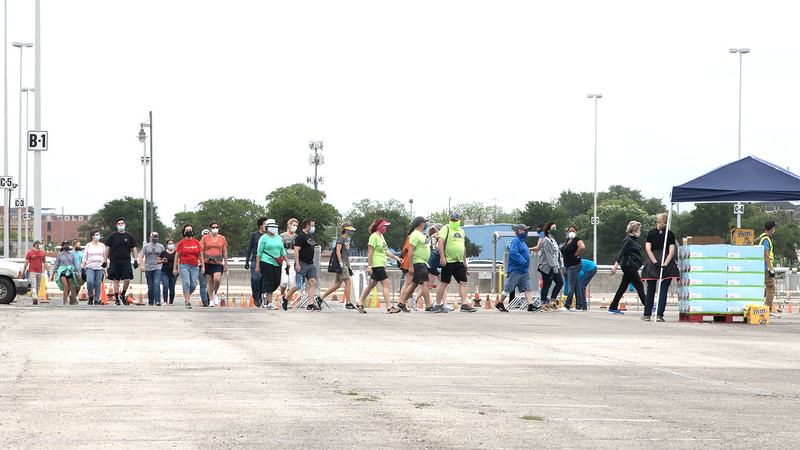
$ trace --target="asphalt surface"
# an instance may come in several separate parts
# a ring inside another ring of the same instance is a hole
[[[634,311],[618,317],[597,309],[586,312],[527,313],[519,311],[434,314],[418,312],[388,315],[373,309],[363,316],[338,304],[322,312],[213,308],[31,306],[23,299],[18,304],[0,307],[0,447],[10,448],[554,448],[791,448],[800,436],[800,314],[786,315],[769,325],[678,323],[675,308],[667,312],[667,323],[644,323]]]

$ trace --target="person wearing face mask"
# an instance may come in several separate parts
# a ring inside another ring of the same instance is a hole
[[[161,263],[160,280],[164,306],[172,306],[174,301],[177,276],[173,274],[175,255],[175,250],[176,246],[173,239],[168,239],[166,243],[166,248],[159,256],[158,263]]]
[[[405,289],[401,290],[401,295],[398,301],[398,308],[407,313],[408,311],[404,304],[412,295],[418,286],[421,286],[420,294],[424,300],[426,306],[425,311],[432,313],[439,313],[443,311],[431,302],[429,283],[429,275],[427,263],[430,257],[430,251],[429,242],[425,234],[427,226],[427,221],[423,216],[418,216],[413,221],[411,225],[411,231],[408,237],[408,252],[409,266],[407,277],[411,278],[407,283]]]
[[[213,305],[216,307],[220,306],[220,300],[218,296],[218,292],[221,284],[221,274],[227,271],[227,252],[228,244],[226,239],[223,235],[219,234],[219,223],[213,220],[209,225],[210,231],[210,235],[202,236],[200,242],[205,260],[207,289],[209,298],[213,300]]]
[[[356,229],[349,222],[345,222],[342,226],[340,234],[336,241],[334,252],[336,257],[340,263],[341,269],[336,275],[334,284],[321,294],[320,299],[324,299],[329,295],[336,291],[343,283],[345,287],[343,296],[346,300],[345,308],[350,309],[355,309],[354,305],[351,301],[351,281],[352,271],[350,267],[349,257],[350,239]]]
[[[673,279],[680,279],[680,274],[676,262],[677,247],[674,232],[666,230],[668,217],[667,213],[657,214],[657,227],[651,230],[646,237],[645,248],[647,258],[641,272],[641,279],[647,283],[644,313],[641,320],[649,321],[654,309],[657,313],[656,321],[664,322],[664,315],[669,287]],[[654,301],[659,279],[661,284],[657,306],[654,308]],[[665,240],[665,231],[667,232],[666,239],[667,251],[664,252]],[[661,261],[663,253],[666,254],[662,265]]]
[[[316,243],[312,236],[315,230],[315,221],[309,218],[305,218],[302,222],[302,231],[294,238],[295,268],[298,278],[302,277],[307,283],[307,294],[309,299],[308,303],[307,310],[321,311],[321,300],[319,296],[315,296],[316,278],[316,267],[313,260],[314,256],[314,248]],[[298,279],[297,286],[290,289],[284,298],[289,298],[297,291],[300,284]],[[283,302],[287,301],[282,299]]]
[[[642,282],[639,273],[639,269],[642,264],[641,247],[635,240],[640,236],[641,224],[637,221],[630,221],[626,229],[626,235],[622,241],[621,245],[621,249],[615,261],[611,271],[611,275],[615,274],[618,268],[622,270],[623,274],[620,284],[611,304],[609,306],[607,311],[611,314],[620,315],[625,314],[619,308],[619,302],[626,290],[629,284],[633,285],[636,290],[642,304],[645,304],[645,295]]]
[[[428,261],[429,282],[432,287],[439,279],[439,264],[440,260],[438,252],[438,235],[442,227],[441,223],[436,223],[428,228],[428,233],[430,253]],[[447,313],[447,309],[439,309],[439,305],[433,304],[441,312]]]
[[[526,299],[527,309],[530,313],[539,309],[533,305],[531,282],[529,269],[530,261],[530,249],[526,243],[530,227],[524,224],[519,224],[515,227],[517,239],[513,239],[510,244],[509,251],[507,277],[504,283],[500,298],[495,307],[498,311],[506,313],[508,312],[504,305],[504,301],[516,288],[524,293]]]
[[[460,312],[475,312],[476,310],[467,299],[467,281],[468,263],[466,257],[465,234],[460,225],[461,216],[455,212],[451,214],[449,225],[440,230],[438,242],[440,261],[441,282],[437,292],[437,302],[440,308],[446,308],[446,291],[448,286],[453,278],[459,283],[459,293],[461,300]]]
[[[184,224],[182,231],[184,238],[179,241],[176,248],[175,264],[173,267],[173,274],[177,276],[180,273],[186,308],[191,310],[190,296],[197,287],[200,275],[204,270],[204,260],[202,257],[202,249],[199,242],[193,238],[194,233],[192,224]]]
[[[31,288],[33,300],[33,305],[38,305],[39,303],[38,295],[44,272],[49,270],[47,264],[45,252],[40,248],[41,242],[37,240],[33,242],[33,248],[26,255],[23,273],[26,273],[31,282]]]
[[[261,274],[261,291],[265,296],[266,307],[273,306],[271,309],[278,309],[271,304],[274,291],[279,287],[280,281],[280,273],[283,261],[279,262],[281,257],[285,257],[286,251],[283,245],[283,241],[278,234],[278,227],[275,219],[268,219],[265,223],[266,233],[260,238],[256,254],[256,273]]]
[[[284,247],[286,250],[286,261],[281,272],[281,284],[280,288],[281,298],[281,306],[284,310],[288,310],[288,300],[286,294],[287,289],[291,289],[297,287],[297,289],[302,289],[302,278],[298,277],[295,268],[295,264],[294,241],[297,235],[297,228],[300,222],[295,218],[290,218],[287,222],[287,228],[285,232],[280,235],[283,241]]]
[[[56,257],[50,281],[55,280],[63,293],[63,304],[67,305],[69,294],[73,283],[79,283],[81,279],[78,267],[80,267],[77,262],[74,255],[70,252],[71,248],[68,241],[62,241],[61,246],[61,251]],[[69,302],[72,306],[78,304],[77,300]]]
[[[559,247],[555,239],[557,235],[557,227],[554,222],[548,221],[543,228],[544,236],[537,244],[540,256],[538,269],[542,277],[542,287],[541,291],[542,311],[553,311],[557,310],[557,300],[561,293],[564,283],[561,271],[561,255],[559,251]],[[548,295],[551,285],[554,285],[549,301]]]
[[[577,228],[571,225],[568,229],[567,241],[561,248],[567,278],[568,288],[567,301],[562,310],[579,311],[586,309],[586,305],[585,292],[580,291],[579,286],[579,277],[582,267],[582,262],[581,255],[585,249],[585,245],[581,238],[577,236]],[[573,296],[575,299],[575,306],[572,308]]]
[[[249,239],[246,253],[245,270],[250,270],[251,280],[251,294],[254,303],[257,307],[261,306],[262,297],[261,286],[261,279],[262,275],[260,271],[256,271],[256,254],[261,237],[266,233],[265,223],[268,219],[265,217],[260,217],[257,221],[257,230],[252,232]]]
[[[137,245],[134,237],[131,233],[126,231],[126,226],[124,218],[120,217],[116,222],[117,231],[110,234],[105,243],[106,247],[106,260],[109,260],[107,275],[109,279],[114,281],[113,286],[116,305],[128,305],[126,298],[125,299],[127,289],[133,276],[133,272],[131,268],[131,252],[133,255],[133,269],[138,268],[138,260]],[[121,292],[119,289],[120,280],[123,282]]]
[[[77,283],[73,283],[71,286],[69,297],[70,304],[78,304],[78,299],[81,287],[83,282],[86,278],[85,270],[81,269],[81,281]],[[74,255],[78,265],[77,267],[82,267],[82,262],[84,254],[82,249],[80,240],[75,239],[71,243],[71,253]]]
[[[103,285],[104,269],[106,265],[104,257],[105,257],[106,246],[100,241],[102,237],[100,231],[96,229],[92,231],[92,238],[85,248],[81,264],[86,274],[85,279],[87,290],[87,297],[88,295],[87,305],[101,304],[101,300]]]
[[[162,265],[159,261],[160,256],[165,250],[164,246],[158,242],[159,238],[159,234],[153,230],[150,236],[150,242],[144,245],[138,261],[145,271],[145,275],[148,289],[148,302],[149,306],[161,306],[161,301],[160,283],[161,279]]]
[[[368,254],[367,258],[368,262],[367,273],[370,274],[370,282],[366,285],[359,298],[356,307],[359,313],[365,314],[364,303],[371,290],[381,282],[385,306],[387,305],[387,313],[399,313],[401,310],[392,305],[389,293],[389,280],[385,268],[388,256],[400,262],[403,260],[396,256],[388,250],[388,246],[385,240],[384,235],[390,223],[379,217],[375,219],[369,227],[370,237],[368,243]]]

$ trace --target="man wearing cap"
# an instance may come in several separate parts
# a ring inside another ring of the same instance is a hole
[[[765,305],[772,311],[773,302],[775,294],[775,281],[774,258],[774,247],[772,237],[776,228],[776,222],[773,220],[767,220],[765,223],[765,231],[758,237],[758,244],[764,248],[765,272]],[[770,317],[779,317],[775,314],[770,312]]]
[[[49,271],[47,264],[45,252],[40,248],[41,242],[37,239],[33,244],[33,248],[26,255],[23,273],[26,273],[30,280],[33,300],[33,305],[38,305],[38,295],[42,279],[43,271]]]
[[[507,275],[500,298],[495,307],[499,312],[508,312],[503,303],[510,293],[517,289],[524,292],[528,311],[530,312],[537,311],[532,302],[532,293],[529,269],[530,259],[530,249],[526,244],[529,227],[524,224],[519,224],[515,227],[517,239],[513,239],[509,247],[509,251]]]
[[[461,312],[473,312],[477,311],[469,303],[467,299],[467,276],[468,264],[466,260],[465,237],[464,231],[460,226],[460,213],[451,213],[449,225],[440,230],[438,241],[441,271],[441,284],[437,292],[437,302],[440,308],[444,307],[446,291],[451,279],[455,278],[459,285],[459,294],[461,298]]]
[[[315,221],[309,218],[305,218],[301,223],[302,231],[298,233],[294,241],[295,265],[295,269],[298,276],[302,276],[307,282],[307,294],[309,299],[307,309],[317,311],[321,310],[321,300],[316,295],[316,267],[313,260],[314,254],[314,248],[316,243],[312,236],[315,230]],[[298,286],[294,286],[285,294],[285,298],[290,298],[298,290]]]
[[[160,279],[162,264],[158,263],[159,255],[166,250],[163,245],[158,243],[159,235],[157,232],[153,231],[150,236],[150,242],[144,245],[141,253],[139,257],[139,265],[144,269],[148,290],[148,302],[149,306],[160,306],[161,302]]]
[[[350,238],[356,229],[348,221],[342,224],[340,235],[339,235],[336,241],[333,253],[330,258],[335,258],[339,261],[340,269],[335,275],[335,282],[325,292],[320,295],[320,299],[324,300],[329,295],[339,289],[342,284],[344,284],[344,293],[343,295],[346,300],[345,309],[355,309],[355,305],[352,302],[352,290],[351,271],[349,258]]]
[[[113,286],[116,305],[128,305],[125,297],[127,289],[133,276],[130,259],[133,253],[133,270],[139,266],[137,245],[134,237],[130,232],[126,231],[126,224],[124,218],[120,217],[116,222],[117,231],[110,234],[105,243],[106,247],[105,260],[109,260],[108,271],[108,279],[114,281]],[[122,291],[119,290],[119,282],[123,280]]]

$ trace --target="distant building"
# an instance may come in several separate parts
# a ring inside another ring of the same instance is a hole
[[[70,240],[79,238],[78,228],[88,223],[92,216],[91,214],[68,215],[57,214],[48,212],[42,215],[42,231],[44,242],[55,242],[58,244],[64,240]],[[17,229],[17,213],[15,208],[11,208],[10,224],[12,233],[16,233]],[[35,239],[33,223],[29,221],[28,226],[28,236],[31,241]],[[4,211],[2,206],[0,206],[0,230],[3,230],[4,222],[3,215]],[[22,226],[23,238],[24,240],[25,224],[23,221]]]
[[[800,205],[796,205],[790,202],[764,202],[765,212],[769,213],[773,213],[779,211],[786,211],[791,213],[793,218],[800,219]]]
[[[466,225],[462,226],[468,239],[473,243],[480,246],[481,250],[480,255],[471,259],[493,259],[492,251],[493,247],[492,237],[495,231],[513,231],[514,224],[504,224],[471,225]],[[497,252],[496,259],[502,262],[504,253],[507,251],[507,247],[513,237],[498,238],[497,245]]]

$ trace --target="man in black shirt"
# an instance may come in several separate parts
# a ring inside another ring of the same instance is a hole
[[[116,306],[121,304],[128,305],[125,295],[133,275],[131,267],[131,252],[132,250],[134,260],[133,265],[134,269],[138,267],[138,262],[137,247],[134,236],[129,232],[125,231],[125,219],[120,217],[116,222],[117,232],[112,232],[106,241],[105,260],[110,262],[108,265],[108,278],[114,281],[113,287]],[[123,280],[123,287],[121,293],[119,290],[119,281]]]
[[[294,244],[295,258],[295,269],[298,276],[302,276],[308,282],[307,291],[309,298],[307,309],[321,311],[321,300],[315,295],[316,291],[316,268],[313,262],[315,242],[312,235],[315,230],[315,222],[309,218],[305,218],[301,223],[302,230],[295,238]],[[297,286],[293,286],[286,294],[286,298],[290,298],[298,290]]]

